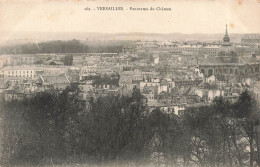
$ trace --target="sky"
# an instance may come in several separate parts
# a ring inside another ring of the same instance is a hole
[[[234,33],[260,33],[260,0],[186,0],[184,1],[178,0],[106,0],[102,1],[92,0],[27,0],[0,0],[0,38],[11,38],[13,33],[32,32],[79,32],[116,33],[129,33],[134,32],[157,33],[185,33],[189,34],[196,33],[221,33],[225,32],[225,24],[227,23],[229,27],[229,32]],[[98,11],[96,7],[123,7],[127,9],[134,7],[144,8],[159,7],[171,8],[171,11],[131,11],[127,10],[121,11]],[[91,12],[83,9],[87,7],[92,8]]]

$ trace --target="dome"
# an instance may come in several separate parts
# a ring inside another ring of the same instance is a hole
[[[218,56],[224,57],[228,56],[229,57],[233,57],[237,55],[233,46],[229,45],[231,46],[227,46],[223,45],[219,48],[218,52]]]

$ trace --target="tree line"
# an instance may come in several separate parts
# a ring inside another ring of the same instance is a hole
[[[88,46],[83,44],[79,41],[77,40],[73,40],[65,41],[57,40],[59,41],[54,41],[35,43],[22,44],[18,45],[1,47],[0,52],[6,54],[28,54],[47,53],[83,53],[88,51],[89,49],[89,47]]]
[[[111,45],[96,45],[92,45],[90,46],[81,42],[81,41],[77,40],[73,39],[75,40],[63,41],[59,40],[55,41],[42,42],[36,43],[32,43],[20,44],[8,46],[4,46],[0,47],[0,53],[3,54],[41,54],[50,53],[91,53],[95,52],[102,53],[104,52],[109,53],[118,53],[122,51],[122,44],[115,45],[109,46]]]
[[[241,94],[238,101],[232,104],[221,98],[216,99],[211,106],[205,106],[189,108],[181,116],[171,115],[163,112],[158,108],[150,112],[143,102],[143,98],[139,90],[135,86],[131,97],[109,96],[83,101],[80,97],[80,90],[77,84],[71,84],[61,93],[54,90],[40,93],[31,98],[24,99],[20,101],[14,100],[9,102],[1,101],[1,163],[5,165],[24,164],[42,164],[51,163],[55,164],[72,163],[105,164],[111,162],[140,165],[148,164],[158,166],[212,166],[252,166],[259,163],[258,141],[254,126],[258,124],[258,107],[252,94],[247,91]]]

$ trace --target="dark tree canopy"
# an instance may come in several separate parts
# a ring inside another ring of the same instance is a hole
[[[233,104],[221,98],[215,99],[212,105],[187,108],[183,115],[178,116],[166,113],[157,108],[149,112],[147,107],[143,103],[143,97],[138,88],[134,87],[131,97],[109,96],[92,98],[88,101],[82,100],[81,93],[77,83],[73,83],[61,92],[54,90],[39,93],[32,97],[20,101],[14,100],[6,103],[2,98],[0,105],[1,126],[2,130],[1,143],[2,148],[1,163],[7,165],[23,164],[27,165],[52,164],[61,164],[69,160],[73,163],[85,163],[106,164],[112,161],[119,162],[126,162],[140,164],[149,164],[154,163],[158,166],[164,165],[173,166],[252,166],[258,163],[259,146],[254,127],[258,119],[258,108],[251,93],[246,91],[240,95],[239,100]]]

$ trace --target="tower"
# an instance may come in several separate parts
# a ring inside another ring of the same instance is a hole
[[[230,43],[230,39],[228,34],[228,30],[227,25],[226,23],[226,30],[223,40],[223,45],[232,45]]]

